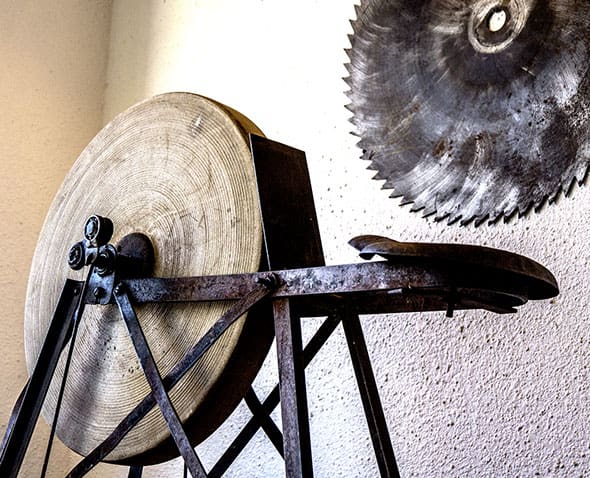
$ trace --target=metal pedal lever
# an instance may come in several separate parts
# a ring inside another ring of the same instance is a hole
[[[264,275],[250,291],[228,309],[195,345],[185,355],[162,380],[165,389],[169,390],[177,384],[190,369],[231,325],[256,304],[269,295],[279,286],[278,282],[274,274],[270,273]],[[129,432],[156,404],[154,393],[145,396],[145,397],[119,424],[110,435],[70,471],[66,478],[78,478],[83,476],[96,466],[100,462],[116,447]]]
[[[122,317],[126,325],[134,347],[147,380],[152,390],[153,395],[160,409],[178,449],[184,460],[193,478],[206,478],[206,472],[189,441],[179,417],[170,400],[150,349],[125,289],[124,285],[120,283],[114,288],[114,296]]]

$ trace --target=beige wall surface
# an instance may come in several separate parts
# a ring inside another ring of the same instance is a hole
[[[0,70],[0,165],[0,309],[2,313],[0,344],[2,355],[0,378],[2,393],[0,400],[0,428],[4,430],[12,407],[27,377],[24,360],[23,339],[23,319],[24,299],[30,263],[38,235],[47,210],[65,174],[87,143],[101,127],[103,94],[105,90],[107,50],[110,21],[110,0],[86,1],[62,0],[55,1],[11,0],[2,2],[0,13],[0,56],[2,63]],[[38,476],[48,428],[42,423],[34,437],[31,450],[23,468],[22,476]],[[64,463],[72,459],[59,446],[54,460]],[[54,467],[49,475],[57,476]]]
[[[100,125],[140,99],[167,91],[192,91],[221,101],[249,116],[270,138],[306,150],[327,262],[344,263],[358,260],[347,239],[359,234],[382,234],[398,240],[471,243],[520,252],[546,265],[558,278],[562,292],[556,300],[528,304],[515,315],[499,316],[478,311],[457,313],[453,320],[436,313],[362,318],[402,476],[498,477],[503,476],[587,476],[590,469],[590,381],[588,325],[589,295],[585,292],[590,266],[587,219],[590,213],[590,188],[584,187],[537,214],[497,226],[461,227],[426,221],[389,198],[360,159],[348,119],[344,62],[355,2],[339,0],[113,0],[110,32],[108,2],[41,2],[12,2],[0,15],[4,68],[0,73],[3,121],[0,217],[0,305],[5,314],[1,337],[4,352],[0,382],[7,389],[0,404],[2,426],[25,378],[22,344],[22,312],[28,266],[43,216],[66,170]],[[315,471],[318,477],[372,477],[378,474],[342,334],[335,335],[307,371]],[[282,461],[260,433],[230,470],[228,476],[281,477]],[[222,428],[196,450],[209,467],[249,414],[242,406]],[[261,395],[275,384],[273,353],[254,384]],[[178,460],[146,470],[145,476],[180,476],[182,463]],[[93,476],[124,476],[124,470],[104,465]],[[71,462],[59,455],[54,477]],[[313,320],[303,324],[306,338],[318,324]]]

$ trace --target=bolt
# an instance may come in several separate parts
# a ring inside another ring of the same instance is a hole
[[[95,263],[97,273],[101,276],[105,276],[111,273],[113,269],[114,256],[108,249],[101,252],[97,257]]]
[[[117,295],[119,295],[123,294],[124,290],[125,290],[125,286],[121,283],[118,283],[114,289],[114,293]]]
[[[80,242],[73,245],[70,250],[68,254],[68,264],[73,270],[77,270],[81,269],[84,265],[84,246]]]
[[[97,287],[93,290],[93,294],[96,299],[100,299],[102,296],[103,298],[106,293],[106,291],[101,287]]]
[[[268,288],[275,288],[277,287],[279,283],[279,279],[277,275],[273,273],[269,273],[258,277],[256,280],[257,283],[263,285]]]
[[[97,217],[95,216],[91,216],[87,221],[85,227],[85,236],[89,241],[93,241],[95,239],[99,229],[99,221]]]
[[[75,247],[72,247],[71,251],[70,249],[69,260],[70,263],[74,263],[78,262],[81,256],[79,248]]]

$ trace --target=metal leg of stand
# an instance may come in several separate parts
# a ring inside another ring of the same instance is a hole
[[[299,318],[292,316],[289,299],[281,299],[273,301],[273,307],[278,357],[281,409],[283,432],[283,445],[287,478],[303,478],[312,477],[313,473],[305,380],[304,363],[302,349],[301,326]]]
[[[362,401],[381,477],[394,478],[399,478],[399,474],[377,387],[358,314],[345,312],[342,322]]]
[[[147,341],[131,304],[122,284],[119,284],[115,289],[115,299],[126,325],[145,375],[156,401],[167,424],[173,438],[193,478],[206,478],[206,473],[187,437],[179,417],[170,400],[163,383]]]
[[[263,430],[271,442],[282,457],[284,457],[283,442],[283,438],[282,434],[271,417],[270,414],[265,411],[265,409],[252,388],[250,388],[245,395],[244,400],[258,424]]]
[[[162,380],[166,390],[172,389],[230,326],[257,303],[270,294],[276,286],[272,283],[266,281],[259,284],[240,300],[235,302],[223,315],[185,355]],[[79,478],[85,475],[109,454],[121,441],[126,435],[153,407],[156,403],[153,393],[150,393],[125,417],[106,439],[93,450],[79,463],[69,473],[66,478]]]
[[[222,476],[239,455],[254,436],[260,427],[259,420],[253,416],[248,422],[217,462],[211,469],[209,473],[209,478],[217,478]],[[334,331],[340,322],[340,315],[333,315],[326,319],[304,349],[304,365],[307,366],[313,359]],[[270,415],[274,409],[279,403],[279,388],[277,384],[261,405],[261,412]]]
[[[129,470],[128,478],[142,478],[143,466],[131,466]]]
[[[67,342],[71,333],[74,313],[81,299],[82,285],[79,281],[67,280],[59,300],[33,372],[14,409],[2,444],[0,459],[0,476],[7,478],[16,477],[21,465],[33,432],[61,353]]]

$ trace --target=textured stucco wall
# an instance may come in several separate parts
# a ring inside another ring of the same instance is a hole
[[[363,321],[402,476],[590,476],[589,388],[588,297],[586,293],[590,253],[587,242],[589,205],[589,188],[578,188],[571,199],[561,198],[558,205],[506,225],[474,227],[451,227],[426,221],[387,197],[358,156],[344,104],[346,49],[354,10],[352,1],[213,0],[177,2],[116,2],[118,28],[113,28],[105,110],[105,120],[140,98],[165,91],[190,90],[218,99],[250,116],[268,136],[307,151],[325,251],[329,263],[356,261],[355,253],[345,242],[359,233],[378,233],[402,240],[445,241],[482,244],[523,253],[547,265],[558,278],[563,292],[555,301],[526,305],[517,315],[499,316],[482,312],[460,312],[452,319],[436,314],[365,317]],[[312,435],[317,476],[375,476],[377,472],[342,336],[336,335],[308,371]],[[232,470],[231,476],[276,476],[282,465],[266,440],[259,436]],[[149,11],[151,33],[146,60],[134,58],[137,52],[134,19]],[[199,448],[207,462],[218,453],[217,448],[247,415],[243,410],[209,443]],[[257,386],[268,390],[274,376],[270,360]],[[314,320],[306,325],[307,335],[318,325]],[[142,88],[130,91],[125,84],[140,84]],[[145,67],[137,70],[131,60]]]
[[[114,0],[104,111],[105,121],[138,100],[164,91],[187,90],[210,96],[243,112],[256,122],[269,137],[307,151],[325,253],[329,263],[344,263],[358,260],[346,240],[360,233],[380,234],[407,241],[443,241],[480,244],[518,252],[534,258],[552,270],[560,282],[561,295],[553,301],[525,305],[516,315],[500,316],[482,312],[463,312],[448,320],[442,313],[365,317],[363,323],[402,476],[498,477],[503,476],[590,476],[590,389],[587,279],[590,268],[587,219],[590,212],[589,188],[576,188],[573,198],[560,198],[557,205],[507,225],[472,227],[447,226],[426,221],[387,197],[358,156],[344,104],[346,49],[354,10],[352,1],[211,0],[175,1]],[[310,367],[307,374],[315,471],[318,477],[377,477],[377,472],[342,333],[335,335]],[[280,476],[282,461],[260,433],[230,470],[229,476]],[[197,450],[208,466],[249,415],[240,406],[233,418]],[[261,393],[270,389],[276,379],[272,353],[255,385]],[[182,464],[177,460],[145,471],[147,476],[178,476]],[[19,230],[16,241],[28,241],[23,253],[32,255],[35,231]],[[12,323],[20,325],[22,302],[2,299],[11,309]],[[95,476],[112,476],[123,471],[104,466]],[[40,193],[44,209],[52,198],[54,187]],[[320,323],[313,319],[304,324],[307,337]],[[59,177],[67,168],[55,171],[49,162],[46,168]],[[2,283],[2,288],[18,295],[19,290]],[[21,298],[26,274],[19,274]],[[13,352],[16,362],[23,353],[17,349]],[[12,245],[3,231],[3,244]],[[13,146],[2,143],[14,156]],[[4,271],[1,281],[12,280]],[[29,175],[39,181],[37,170]]]

